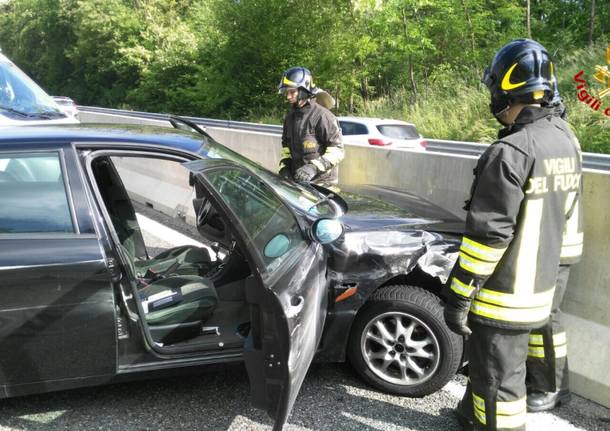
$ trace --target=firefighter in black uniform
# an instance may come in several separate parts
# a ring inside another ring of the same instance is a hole
[[[549,410],[562,403],[567,402],[570,398],[568,379],[567,339],[565,330],[561,322],[562,317],[560,308],[566,289],[570,271],[570,265],[579,261],[582,254],[582,235],[578,235],[573,238],[565,238],[560,257],[560,262],[551,312],[551,317],[548,323],[541,328],[532,330],[530,334],[528,350],[526,384],[528,393],[527,398],[527,405],[528,411],[537,412]],[[582,210],[581,205],[582,183],[573,207],[569,209],[567,227],[573,224],[578,224],[565,230],[565,234],[572,232],[582,232]],[[555,95],[549,105],[555,110],[555,114],[566,120],[567,115],[555,82]]]
[[[500,131],[498,140],[488,148],[478,161],[470,197],[465,230],[458,259],[445,289],[447,300],[445,319],[449,327],[458,334],[468,335],[469,379],[465,396],[458,406],[458,417],[466,429],[489,430],[525,430],[527,405],[526,398],[526,363],[531,331],[547,324],[552,307],[561,254],[564,249],[574,252],[583,245],[579,223],[570,222],[579,196],[581,173],[581,160],[578,142],[569,127],[548,104],[553,98],[553,65],[546,50],[538,42],[521,39],[509,43],[498,51],[482,79],[491,92],[491,112],[505,128]]]
[[[329,110],[317,103],[314,98],[314,86],[311,73],[308,69],[301,67],[293,67],[284,72],[279,85],[279,92],[285,94],[291,108],[284,121],[282,137],[282,149],[279,174],[286,178],[292,179],[298,182],[312,182],[327,187],[331,187],[338,182],[338,165],[344,157],[344,149],[341,132],[337,119]]]

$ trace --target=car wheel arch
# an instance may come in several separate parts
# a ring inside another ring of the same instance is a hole
[[[391,277],[383,282],[375,289],[370,292],[367,299],[377,290],[388,286],[397,285],[416,286],[430,292],[443,299],[441,292],[443,284],[439,279],[428,274],[416,266],[411,272],[404,274],[398,274]],[[365,301],[362,305],[363,305],[367,302]]]

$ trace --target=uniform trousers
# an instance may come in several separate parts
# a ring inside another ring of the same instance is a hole
[[[469,366],[469,379],[466,392],[458,408],[461,415],[473,421],[475,430],[496,431],[524,431],[526,427],[526,363],[530,330],[518,330],[497,328],[470,321],[469,326],[472,331],[467,343]]]
[[[531,330],[529,340],[526,383],[528,392],[554,392],[568,388],[568,369],[566,332],[561,322],[562,316],[560,308],[566,289],[570,269],[570,265],[560,265],[558,273],[550,320],[546,325],[539,329]]]

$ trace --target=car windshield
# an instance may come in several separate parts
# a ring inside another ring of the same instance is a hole
[[[330,216],[336,215],[333,205],[327,201],[321,202],[325,197],[323,194],[312,188],[300,185],[287,181],[276,175],[249,159],[209,139],[208,138],[199,152],[202,156],[209,158],[220,158],[229,160],[245,166],[260,177],[273,188],[276,193],[294,207],[317,217]]]
[[[377,128],[381,134],[387,137],[395,139],[419,139],[419,134],[414,126],[410,125],[390,124],[385,125],[378,125]]]
[[[0,56],[0,113],[14,118],[25,117],[50,118],[61,118],[66,116],[60,110],[58,106],[49,95],[15,65],[11,62]]]

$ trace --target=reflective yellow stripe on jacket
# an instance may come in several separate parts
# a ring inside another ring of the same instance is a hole
[[[495,291],[489,288],[483,288],[477,294],[471,306],[471,312],[480,316],[501,321],[523,323],[530,323],[539,322],[547,318],[550,314],[555,287],[544,292],[525,295],[519,294],[512,294]]]
[[[507,248],[496,248],[485,245],[475,241],[465,236],[464,235],[460,249],[461,250],[466,252],[472,256],[491,262],[496,262],[500,260]]]
[[[579,212],[578,199],[576,192],[570,192],[567,200],[566,201],[566,214],[571,210],[573,210],[569,218],[566,222],[565,230],[563,236],[560,258],[576,258],[582,256],[583,246],[583,241],[584,237],[582,232],[579,232],[579,220],[580,216]]]
[[[343,148],[334,146],[329,146],[331,147],[327,147],[325,152],[322,156],[331,166],[335,166],[343,160],[344,156],[344,152]]]
[[[470,298],[475,289],[475,288],[472,284],[467,285],[455,277],[453,277],[451,281],[451,289],[457,294],[466,298]]]
[[[279,167],[280,169],[285,166],[286,166],[286,160],[291,158],[291,156],[290,149],[287,147],[282,147],[281,153],[280,154],[280,158]]]
[[[319,172],[323,172],[327,169],[326,168],[323,163],[319,160],[314,159],[309,162],[316,166],[319,171]]]
[[[488,275],[492,274],[507,248],[497,248],[491,247],[464,236],[460,248],[459,261],[460,267],[476,275]]]

